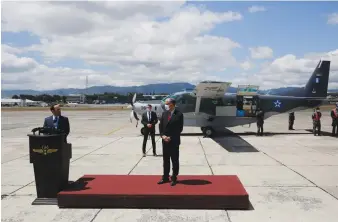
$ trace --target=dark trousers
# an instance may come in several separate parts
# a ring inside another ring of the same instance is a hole
[[[163,154],[163,178],[164,180],[169,178],[170,168],[170,160],[171,160],[173,168],[172,167],[173,172],[172,177],[171,179],[175,181],[176,180],[179,173],[179,146],[172,146],[169,142],[169,144],[163,141],[162,140]]]
[[[149,134],[150,134],[150,135],[152,142],[153,154],[156,154],[156,148],[155,135],[155,131],[150,131],[145,128],[144,135],[142,150],[145,155],[146,151],[146,146]]]
[[[338,123],[334,124],[333,122],[332,127],[332,136],[337,135],[338,135]]]
[[[257,135],[261,135],[262,137],[263,133],[263,124],[259,123],[257,123]]]
[[[319,121],[314,121],[313,124],[313,134],[315,135],[318,134],[316,135],[321,135],[321,122]]]
[[[295,120],[289,120],[289,130],[293,129],[294,121]]]

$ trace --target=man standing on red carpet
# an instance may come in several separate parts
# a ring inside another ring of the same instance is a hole
[[[163,159],[163,174],[162,179],[157,184],[161,184],[169,182],[170,164],[170,159],[173,166],[173,173],[171,179],[171,186],[175,186],[177,183],[177,177],[179,173],[179,156],[180,136],[183,129],[184,118],[182,113],[179,110],[175,109],[176,102],[174,99],[168,98],[165,102],[165,107],[166,111],[162,113],[159,126],[160,135],[162,139]]]

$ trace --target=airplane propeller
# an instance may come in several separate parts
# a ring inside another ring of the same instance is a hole
[[[134,109],[135,107],[134,105],[136,101],[136,92],[133,97],[131,102],[132,110],[130,114],[130,122],[132,123],[133,116],[135,118],[137,122],[136,126],[137,128],[138,124],[139,119],[137,115],[137,114]]]

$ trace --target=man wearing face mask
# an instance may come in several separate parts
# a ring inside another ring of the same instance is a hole
[[[336,106],[331,112],[332,124],[332,136],[336,136],[334,135],[338,136],[338,103],[337,101]]]
[[[156,125],[158,121],[157,115],[153,110],[152,112],[152,107],[149,103],[147,106],[147,111],[143,113],[141,122],[144,126],[144,136],[142,149],[144,158],[146,155],[146,145],[148,138],[149,134],[150,134],[152,142],[153,151],[153,155],[156,156],[156,151],[155,132],[155,125]]]
[[[165,107],[166,111],[162,113],[161,119],[159,125],[160,135],[162,139],[163,155],[163,174],[162,179],[157,184],[161,184],[169,182],[170,164],[170,159],[173,166],[172,170],[173,170],[171,178],[171,186],[175,186],[177,183],[177,177],[179,173],[179,156],[180,136],[183,129],[184,119],[183,114],[178,110],[174,108],[176,103],[174,99],[169,98],[165,102]]]
[[[318,106],[315,110],[316,111],[312,114],[313,126],[313,132],[314,136],[316,136],[316,132],[319,137],[321,134],[321,117],[322,115]]]

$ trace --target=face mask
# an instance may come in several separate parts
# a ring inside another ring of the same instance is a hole
[[[168,112],[169,108],[169,105],[166,104],[165,106],[165,110],[167,110]]]

